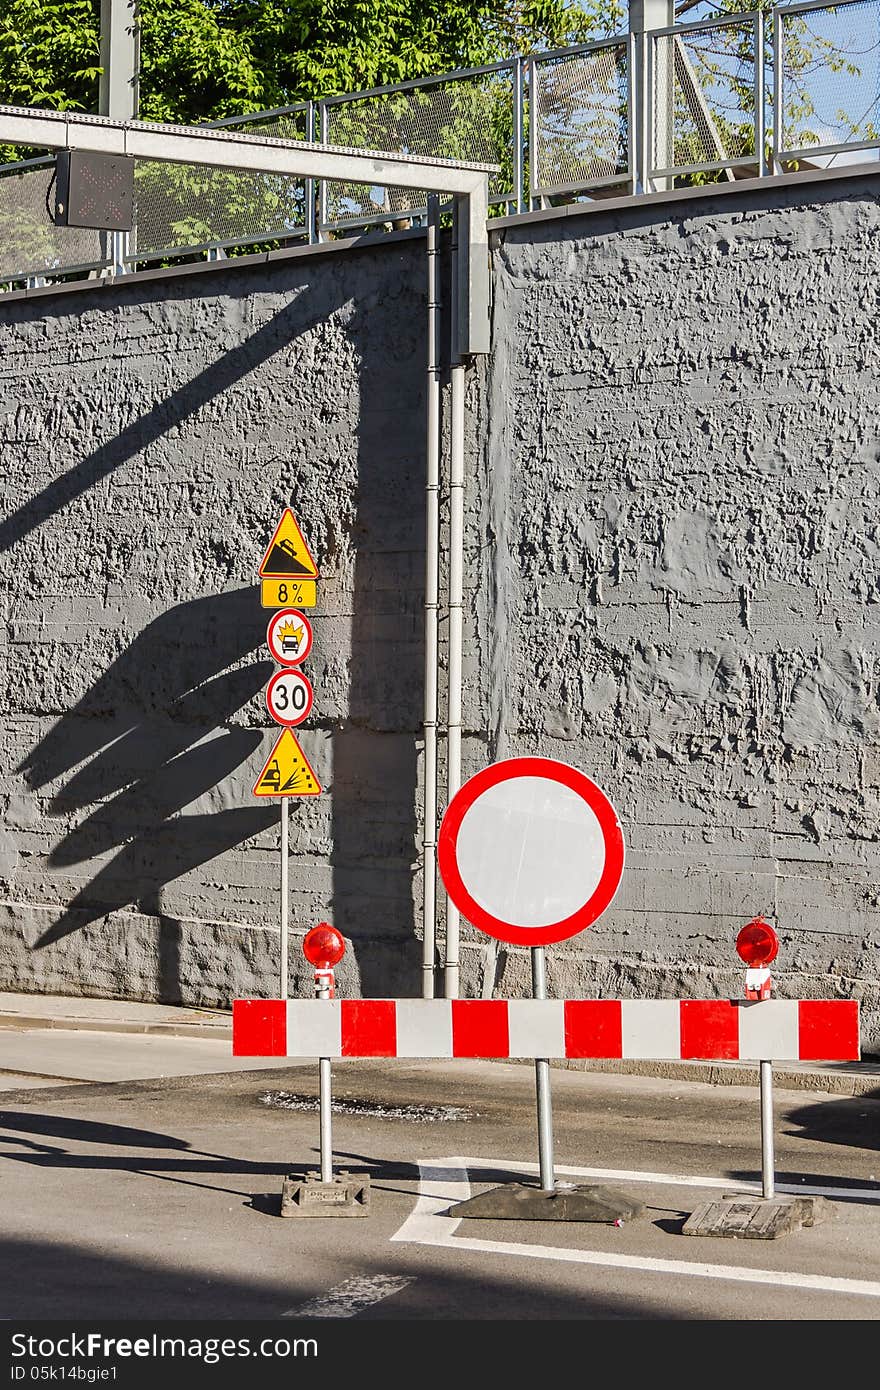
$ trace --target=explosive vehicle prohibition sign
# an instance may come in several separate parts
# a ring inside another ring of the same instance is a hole
[[[624,862],[624,840],[615,808],[600,787],[578,769],[550,758],[522,757],[496,762],[470,778],[453,797],[442,820],[438,841],[438,863],[443,882],[452,901],[473,926],[498,939],[519,945],[542,946],[573,936],[593,923],[610,904],[620,883]]]
[[[270,621],[267,628],[267,644],[274,659],[280,664],[288,666],[297,666],[305,660],[311,649],[313,638],[313,630],[310,622],[306,615],[294,608],[287,607],[276,613]]]

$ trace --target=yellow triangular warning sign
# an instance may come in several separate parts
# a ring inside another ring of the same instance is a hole
[[[323,789],[309,762],[289,728],[284,729],[266,761],[266,765],[253,785],[253,796],[317,796]]]
[[[317,777],[305,756],[295,736],[289,728],[285,728],[278,739],[253,788],[253,795],[260,797],[310,796],[321,794],[322,788]]]
[[[319,578],[319,573],[299,526],[289,507],[284,512],[264,555],[258,573],[260,577],[279,578]]]

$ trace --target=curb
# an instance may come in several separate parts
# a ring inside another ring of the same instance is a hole
[[[232,1023],[219,1022],[215,1024],[197,1023],[141,1023],[130,1021],[83,1017],[82,1015],[49,1018],[44,1015],[0,1014],[0,1030],[55,1029],[67,1031],[82,1031],[182,1037],[196,1037],[232,1040]]]
[[[734,1062],[639,1061],[628,1062],[610,1059],[606,1062],[574,1061],[570,1060],[551,1060],[550,1065],[569,1070],[639,1076],[679,1081],[696,1081],[714,1085],[759,1086],[760,1065]],[[811,1068],[795,1069],[778,1062],[773,1068],[773,1084],[777,1089],[818,1092],[854,1097],[859,1096],[880,1100],[880,1064],[873,1059],[866,1066],[842,1064],[840,1070]]]

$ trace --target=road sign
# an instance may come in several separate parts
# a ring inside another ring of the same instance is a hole
[[[306,578],[317,579],[319,575],[316,565],[298,524],[291,511],[288,507],[284,512],[264,555],[258,571],[260,578]]]
[[[443,818],[438,839],[438,864],[449,897],[473,926],[502,941],[534,947],[558,942],[587,928],[608,907],[618,888],[624,865],[624,842],[616,811],[604,792],[580,770],[556,760],[524,756],[495,763],[468,780],[454,796]]]
[[[279,664],[295,667],[305,660],[312,648],[313,632],[311,624],[304,614],[293,608],[285,608],[270,620],[267,630],[267,644],[272,655]]]
[[[311,710],[313,698],[312,688],[308,679],[297,670],[289,668],[275,674],[271,679],[266,690],[266,702],[269,713],[276,723],[292,727],[299,725],[307,718]]]
[[[322,789],[317,777],[305,756],[295,736],[288,727],[281,732],[253,788],[253,795],[260,797],[293,797],[319,795]]]
[[[263,579],[261,583],[261,606],[265,608],[279,608],[291,605],[299,609],[313,607],[317,604],[317,582],[313,579],[293,580]]]

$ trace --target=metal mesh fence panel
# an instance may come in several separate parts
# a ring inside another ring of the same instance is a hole
[[[490,201],[509,202],[513,195],[513,64],[432,82],[419,82],[324,103],[324,138],[329,144],[500,165],[500,172],[490,177]],[[428,194],[419,190],[329,181],[325,184],[323,225],[327,227],[401,219],[425,209]]]
[[[540,60],[534,62],[530,117],[533,121],[531,187],[533,195],[578,188],[627,176],[629,169],[628,61],[626,44],[620,42],[583,52]]]
[[[853,3],[776,10],[778,20],[777,89],[778,148],[781,153],[845,147],[863,148],[880,142],[880,0],[857,0]]]
[[[749,160],[756,162],[755,72],[758,46],[756,20],[658,35],[653,41],[652,64],[652,172],[699,169],[707,165],[726,166]]]
[[[156,259],[173,252],[198,251],[210,247],[246,245],[300,235],[305,231],[305,182],[302,178],[236,169],[216,169],[188,164],[138,160],[135,169],[135,229],[132,236],[130,260]],[[306,107],[299,110],[221,123],[243,132],[293,140],[306,139]]]
[[[107,264],[101,233],[93,230],[55,226],[47,207],[47,197],[55,166],[54,156],[44,159],[25,162],[0,171],[0,281],[5,282],[74,270],[96,268]],[[54,194],[48,197],[48,207],[53,207]]]

